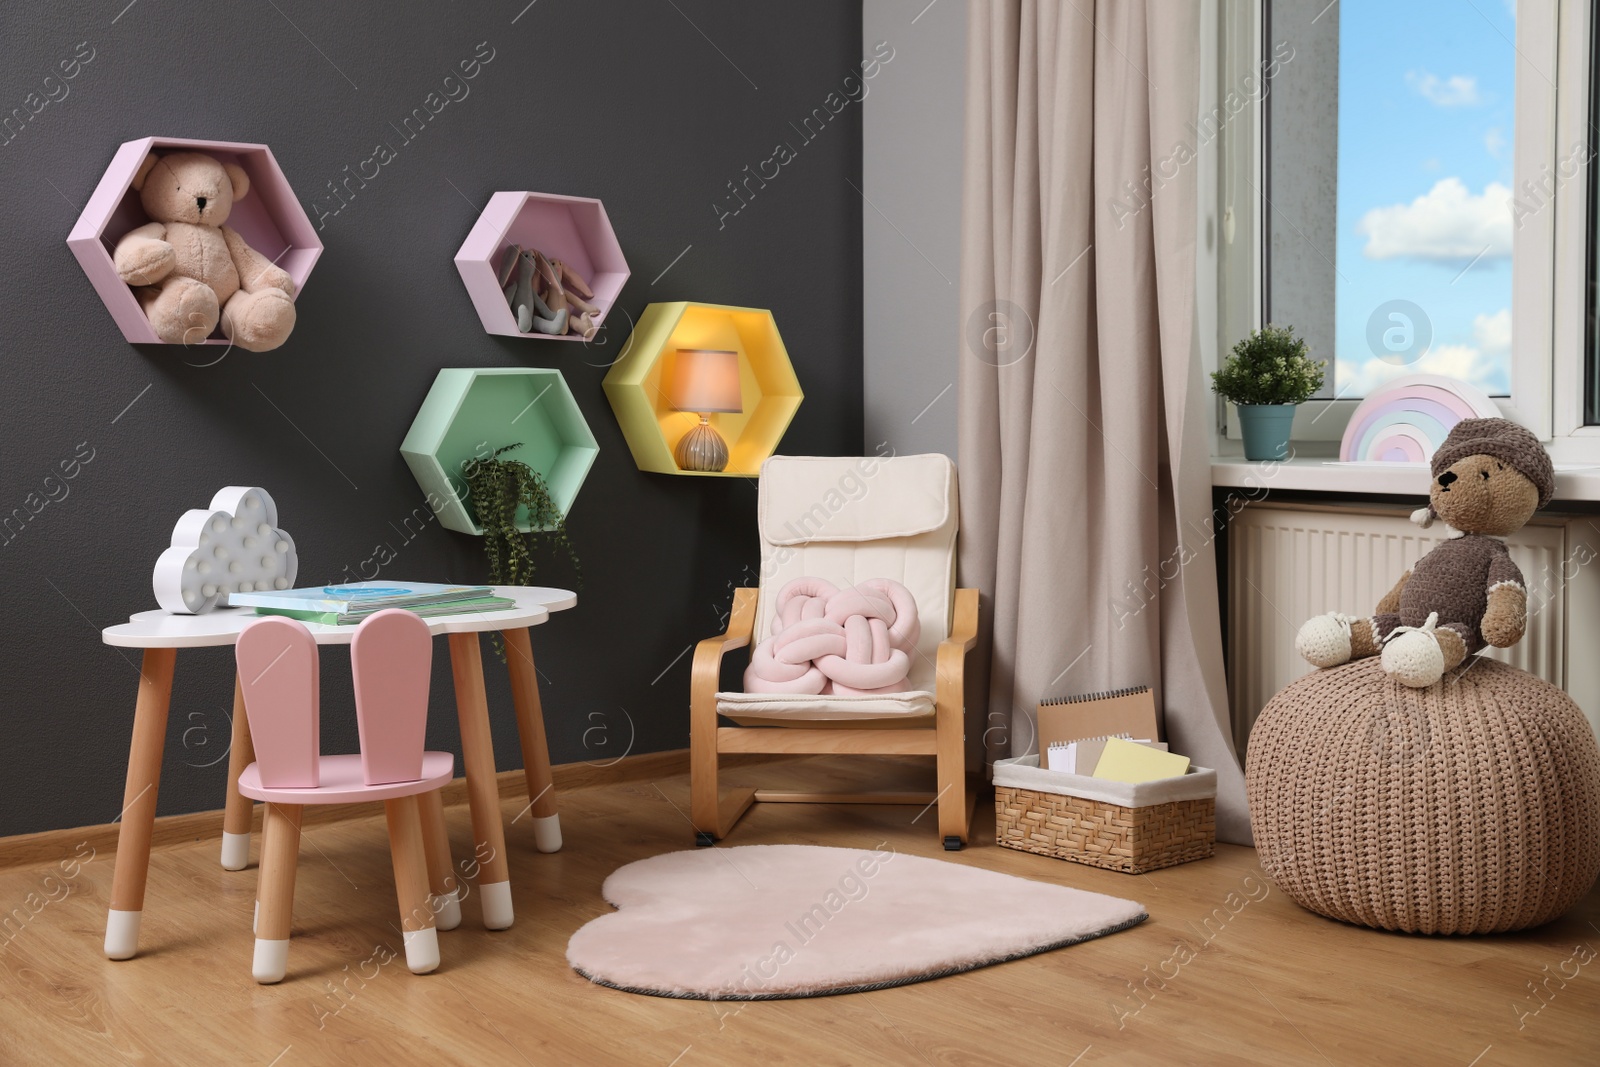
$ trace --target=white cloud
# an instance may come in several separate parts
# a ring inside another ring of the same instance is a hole
[[[1508,384],[1507,364],[1503,356],[1497,357],[1470,345],[1441,345],[1431,348],[1424,358],[1413,364],[1401,366],[1373,357],[1363,361],[1339,360],[1336,370],[1336,395],[1351,398],[1364,397],[1386,381],[1405,375],[1424,373],[1440,375],[1471,383],[1491,395],[1506,393]]]
[[[1497,258],[1510,256],[1512,248],[1511,190],[1502,184],[1489,182],[1481,195],[1473,195],[1457,177],[1446,177],[1411,202],[1370,209],[1356,225],[1356,232],[1368,238],[1363,255],[1373,260],[1406,259],[1451,263],[1470,261],[1476,257]]]
[[[1467,382],[1492,395],[1506,393],[1509,386],[1509,359],[1511,336],[1511,310],[1506,308],[1492,314],[1477,314],[1472,323],[1474,344],[1448,344],[1431,347],[1421,360],[1409,365],[1398,365],[1373,356],[1363,361],[1340,359],[1336,367],[1336,395],[1347,397],[1363,397],[1388,380],[1405,375],[1421,373],[1437,374]]]
[[[1417,372],[1443,375],[1467,382],[1491,392],[1500,387],[1505,375],[1505,365],[1502,359],[1469,345],[1440,345],[1432,349],[1415,367]]]
[[[1490,156],[1497,159],[1502,158],[1508,144],[1500,128],[1492,127],[1484,135],[1484,146]]]
[[[1435,105],[1442,107],[1471,106],[1481,102],[1475,77],[1466,75],[1455,75],[1442,79],[1431,73],[1413,71],[1406,73],[1406,81],[1421,95]]]
[[[1509,354],[1511,347],[1511,308],[1505,308],[1492,315],[1482,314],[1475,316],[1473,323],[1474,337],[1478,346],[1487,356],[1503,356]]]
[[[1336,361],[1335,376],[1335,397],[1363,398],[1385,381],[1400,374],[1402,369],[1373,357],[1363,361],[1341,359]]]

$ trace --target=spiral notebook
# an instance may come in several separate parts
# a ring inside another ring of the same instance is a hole
[[[1088,694],[1041,702],[1037,708],[1038,750],[1047,753],[1050,746],[1090,738],[1121,735],[1153,739],[1160,737],[1152,690],[1146,685],[1112,691]]]

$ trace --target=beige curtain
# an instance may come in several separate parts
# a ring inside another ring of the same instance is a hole
[[[982,588],[992,637],[986,721],[976,731],[990,758],[1035,752],[1034,709],[1041,698],[1141,684],[1153,684],[1172,748],[1219,772],[1218,833],[1223,841],[1249,842],[1243,780],[1228,728],[1212,533],[1205,394],[1195,354],[1194,323],[1198,70],[1198,4],[1168,0],[970,0],[961,297],[965,325],[960,377],[961,583]]]

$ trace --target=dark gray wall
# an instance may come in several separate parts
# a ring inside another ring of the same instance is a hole
[[[122,3],[27,3],[0,8],[0,115],[54,95],[0,151],[0,264],[7,296],[1,320],[0,514],[39,504],[82,442],[93,456],[0,551],[4,593],[0,645],[0,835],[109,821],[119,814],[138,658],[101,645],[98,630],[153,605],[149,572],[177,517],[227,483],[267,486],[300,550],[302,584],[336,579],[386,545],[397,555],[386,577],[475,581],[486,575],[479,542],[432,525],[409,543],[396,527],[424,501],[396,449],[439,367],[551,365],[563,370],[602,448],[569,523],[585,575],[579,607],[532,631],[555,760],[593,760],[687,744],[688,644],[718,629],[732,591],[756,566],[753,482],[646,475],[635,469],[599,382],[647,302],[692,299],[772,308],[808,396],[781,446],[787,453],[856,454],[862,442],[860,123],[853,103],[807,144],[792,132],[860,63],[860,3],[747,4],[731,0],[557,0],[448,3],[201,5],[145,0],[117,13]],[[233,353],[213,367],[187,366],[183,350],[126,344],[66,247],[65,237],[120,142],[152,134],[268,142],[306,206],[396,132],[391,128],[485,42],[494,58],[321,232],[327,249],[300,298],[294,337],[274,354]],[[487,336],[480,327],[451,260],[484,201],[497,189],[530,189],[602,197],[633,271],[600,348]],[[163,814],[221,806],[233,675],[227,649],[180,653],[159,807]],[[324,656],[324,750],[356,750],[347,661],[331,649]],[[504,671],[485,649],[500,768],[520,766]],[[726,185],[789,140],[798,155],[734,216]],[[429,745],[456,748],[447,655],[437,646]],[[70,82],[45,81],[86,40],[94,55]],[[541,581],[569,585],[565,564],[543,563]]]

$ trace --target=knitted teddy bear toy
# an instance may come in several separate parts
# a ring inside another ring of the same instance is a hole
[[[1554,470],[1549,456],[1531,432],[1502,418],[1467,419],[1456,424],[1431,460],[1430,507],[1416,511],[1411,518],[1425,528],[1437,517],[1447,523],[1448,539],[1431,550],[1380,601],[1374,616],[1360,618],[1332,612],[1307,621],[1297,634],[1296,649],[1317,668],[1332,667],[1357,658],[1380,655],[1382,668],[1400,683],[1419,688],[1434,684],[1450,669],[1487,646],[1510,647],[1522,638],[1528,621],[1524,578],[1510,558],[1502,539],[1520,529],[1554,494]]]
[[[297,317],[292,299],[294,284],[288,273],[257,252],[233,229],[224,225],[235,202],[248,194],[250,182],[243,168],[195,151],[147,156],[131,182],[150,221],[129,232],[116,245],[113,257],[118,276],[132,287],[157,336],[169,344],[199,344],[220,324],[224,335],[240,348],[256,352],[274,349],[287,340]]]

